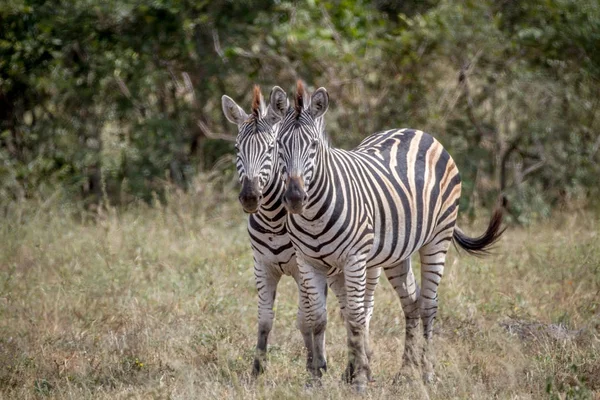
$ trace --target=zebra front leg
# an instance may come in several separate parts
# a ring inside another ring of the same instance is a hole
[[[273,309],[276,293],[276,289],[281,276],[275,269],[272,269],[260,263],[255,262],[255,266],[254,270],[256,285],[258,292],[258,335],[256,351],[253,366],[252,375],[255,377],[264,372],[264,366],[266,359],[268,337],[273,325],[274,313]]]
[[[350,262],[344,267],[344,277],[346,293],[346,323],[348,334],[349,363],[353,368],[351,379],[358,392],[364,391],[370,375],[370,369],[365,347],[366,321],[365,304],[366,277],[367,273],[364,258],[351,257]]]
[[[307,357],[307,368],[315,380],[320,379],[323,371],[327,370],[326,354],[325,347],[325,336],[327,321],[326,299],[327,295],[327,282],[325,276],[321,271],[317,270],[308,264],[304,260],[297,256],[299,272],[301,279],[301,291],[303,298],[301,300],[303,317],[305,321],[312,330],[313,351],[312,356],[312,365],[310,365],[309,357]]]
[[[426,383],[430,383],[434,381],[433,326],[437,314],[438,304],[438,287],[443,276],[446,254],[451,240],[443,240],[441,241],[436,239],[430,243],[437,243],[435,244],[428,244],[419,250],[421,263],[421,282],[422,290],[420,296],[420,312],[423,323],[423,332],[425,340],[423,355],[422,359],[423,379]]]
[[[374,294],[381,272],[381,268],[372,268],[367,270],[365,297],[364,303],[365,305],[365,319],[366,319],[364,340],[365,342],[365,351],[370,365],[373,353],[370,343],[370,321],[373,314],[374,302]],[[374,380],[371,374],[370,368],[368,371],[368,381],[373,382]]]
[[[418,367],[418,334],[420,317],[419,296],[419,290],[411,265],[410,258],[394,266],[385,268],[385,273],[387,278],[399,297],[405,317],[405,345],[403,354],[402,367],[400,371],[396,377],[396,381],[406,380],[410,378]]]
[[[306,351],[306,370],[312,373],[314,362],[314,345],[312,327],[308,318],[308,311],[310,307],[310,301],[307,292],[302,284],[302,279],[300,276],[299,271],[293,275],[298,287],[298,298],[297,327],[300,331],[303,337]]]
[[[374,292],[380,276],[381,268],[374,268],[367,271],[365,295],[365,328],[364,341],[365,351],[370,366],[372,355],[370,344],[369,328],[374,306]],[[345,311],[346,305],[346,293],[344,275],[340,274],[328,278],[329,287],[333,290],[338,300],[344,321],[346,321]],[[349,359],[346,369],[343,374],[342,379],[348,383],[351,383],[355,368],[353,362]],[[368,382],[374,382],[370,368],[368,371]]]
[[[340,307],[340,311],[347,328],[347,332],[348,336],[352,335],[347,325],[348,317],[346,314],[346,308],[347,304],[346,295],[346,290],[344,274],[341,273],[336,275],[330,276],[328,278],[328,284],[329,286],[336,296]],[[342,375],[342,380],[351,384],[355,369],[354,360],[349,357],[346,368]]]

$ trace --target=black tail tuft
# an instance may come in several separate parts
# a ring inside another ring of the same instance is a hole
[[[503,195],[500,204],[494,211],[486,231],[481,236],[474,238],[468,236],[457,227],[455,229],[453,235],[454,241],[471,255],[480,256],[488,255],[490,251],[491,246],[498,241],[500,237],[506,228],[501,228],[503,216],[504,208],[506,205],[506,199]]]

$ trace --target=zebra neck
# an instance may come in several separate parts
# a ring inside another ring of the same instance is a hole
[[[338,186],[336,183],[339,179],[336,175],[344,172],[333,169],[337,149],[325,148],[320,151],[315,160],[313,177],[307,192],[309,200],[303,214],[307,219],[312,220],[318,215],[322,218],[328,218],[328,216],[336,206],[335,201],[330,201],[336,198],[335,194]]]
[[[260,216],[260,220],[274,231],[278,231],[285,223],[287,213],[281,199],[283,195],[285,187],[283,182],[279,173],[272,173],[269,181],[265,187],[263,194],[263,201],[257,213]]]

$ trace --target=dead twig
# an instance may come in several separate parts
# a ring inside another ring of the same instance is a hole
[[[126,84],[119,76],[114,76],[115,80],[121,92],[127,99],[131,101],[132,104],[140,114],[142,117],[146,117],[146,109],[141,103],[134,99],[129,89]]]
[[[235,143],[237,139],[236,140],[236,136],[219,133],[216,133],[211,130],[203,121],[199,120],[196,121],[197,125],[205,136],[211,139],[215,139],[224,140]]]

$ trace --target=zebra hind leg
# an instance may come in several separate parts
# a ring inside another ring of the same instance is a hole
[[[381,268],[372,268],[367,270],[365,297],[364,302],[365,306],[366,326],[364,338],[365,344],[365,350],[369,364],[370,365],[372,361],[373,351],[370,344],[370,332],[369,334],[370,321],[373,313],[374,303],[374,293],[380,277],[381,272]],[[367,377],[369,382],[374,382],[370,368]]]
[[[386,276],[399,297],[405,318],[405,344],[402,363],[402,368],[394,380],[398,383],[405,381],[409,381],[418,369],[419,365],[419,335],[418,333],[420,325],[419,288],[414,276],[410,258],[394,266],[390,267],[384,268]]]
[[[445,240],[438,235],[433,241],[423,247],[419,250],[421,263],[421,280],[422,290],[420,296],[420,312],[423,323],[424,335],[425,342],[422,360],[423,380],[427,383],[433,382],[434,378],[433,327],[436,318],[438,306],[438,287],[443,275],[446,256],[450,244],[450,240]]]
[[[308,295],[302,284],[302,280],[298,274],[294,274],[294,278],[298,287],[298,294],[299,300],[297,318],[297,327],[300,331],[303,337],[306,351],[306,367],[307,371],[312,371],[314,363],[314,344],[312,327],[308,318],[308,311],[310,307]]]

